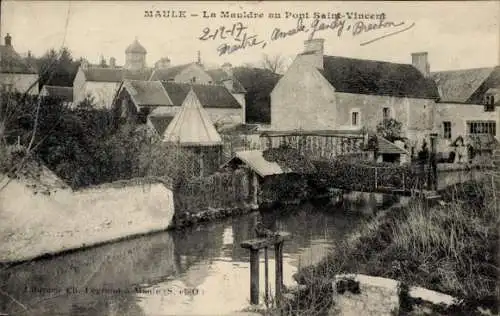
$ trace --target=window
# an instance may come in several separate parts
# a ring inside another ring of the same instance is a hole
[[[389,107],[384,107],[382,113],[383,111],[383,119],[385,120],[390,119],[391,115],[391,112]]]
[[[496,135],[496,122],[494,121],[468,121],[467,124],[467,130],[469,134],[487,134]]]
[[[443,124],[443,138],[446,139],[451,139],[451,122],[447,121],[444,121]]]
[[[354,110],[351,114],[351,122],[352,126],[358,126],[359,124],[359,112],[355,111]]]
[[[2,84],[1,87],[2,91],[5,92],[13,92],[13,84]]]
[[[485,105],[484,110],[487,112],[491,112],[495,111],[495,104],[494,95],[488,94],[486,95],[485,96]]]
[[[192,77],[191,81],[192,83],[196,83],[196,77]]]

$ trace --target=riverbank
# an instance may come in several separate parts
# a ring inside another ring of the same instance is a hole
[[[365,225],[318,265],[302,269],[296,276],[298,283],[307,286],[307,291],[293,302],[292,309],[297,314],[315,315],[322,308],[328,310],[333,303],[331,292],[331,281],[337,275],[347,273],[359,273],[398,280],[409,286],[419,286],[453,296],[465,301],[460,308],[466,315],[476,315],[478,306],[489,309],[494,313],[498,313],[498,301],[496,294],[498,265],[497,260],[499,240],[497,226],[499,217],[493,182],[468,182],[442,191],[443,202],[430,207],[421,201],[415,201],[406,208],[398,208],[378,215]],[[449,312],[441,310],[439,315],[445,315]]]

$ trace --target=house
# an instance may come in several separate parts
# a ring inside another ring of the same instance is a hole
[[[202,106],[192,87],[185,98],[183,99],[182,106],[168,126],[165,131],[162,138],[163,142],[180,146],[184,149],[192,152],[198,156],[198,166],[200,175],[208,174],[218,169],[221,163],[222,145],[222,139],[210,119],[208,113]]]
[[[169,82],[202,85],[215,85],[225,87],[232,96],[240,103],[243,110],[241,113],[241,122],[246,122],[245,113],[245,89],[232,73],[232,66],[228,63],[223,64],[221,68],[216,69],[206,70],[201,63],[201,61],[175,66],[170,66],[170,61],[168,58],[157,61],[157,66],[153,72],[149,80],[153,81],[157,80],[165,82]]]
[[[208,74],[200,63],[196,62],[173,66],[171,66],[169,61],[163,59],[163,62],[159,63],[150,76],[149,80],[153,81],[157,80],[162,81],[170,81],[182,83],[213,84],[213,78]]]
[[[66,106],[72,106],[73,104],[73,87],[56,86],[44,85],[41,90],[40,92],[40,96],[43,96],[58,99],[62,101]]]
[[[347,129],[358,130],[362,129],[375,130],[377,124],[384,119],[393,118],[402,123],[402,134],[416,145],[432,131],[434,105],[438,95],[436,85],[428,76],[425,54],[420,53],[412,54],[412,65],[324,55],[324,39],[306,40],[304,52],[298,55],[271,92],[271,129],[284,131],[297,130],[328,130]]]
[[[263,150],[249,150],[236,152],[230,160],[223,164],[221,168],[231,170],[240,169],[246,169],[248,172],[249,187],[253,205],[257,206],[262,203],[273,202],[284,202],[287,200],[301,198],[307,183],[307,176],[317,172],[316,168],[312,162],[304,156],[296,149],[287,147],[282,147]]]
[[[39,93],[38,82],[39,77],[36,69],[18,54],[13,47],[12,42],[12,37],[8,32],[4,39],[4,45],[0,45],[0,85],[1,91],[27,93],[32,95],[36,95]]]
[[[130,117],[127,119],[141,124],[146,122],[148,117],[173,117],[178,113],[190,90],[193,90],[202,106],[207,112],[212,123],[218,127],[236,125],[244,123],[244,108],[229,91],[224,85],[209,85],[199,84],[181,83],[161,81],[141,81],[127,80],[121,85],[113,102],[113,107],[117,109],[121,117]],[[140,112],[141,119],[137,122],[137,116]],[[158,120],[152,119],[149,124],[154,124],[153,122]]]
[[[498,138],[500,137],[500,132],[497,125],[500,118],[500,111],[498,107],[500,104],[500,66],[494,67],[469,69],[434,72],[430,75],[436,83],[440,96],[440,98],[436,105],[436,112],[435,129],[439,131],[438,151],[447,152],[451,150],[450,146],[459,136],[468,141],[472,135],[488,134]]]
[[[117,91],[121,85],[122,80],[147,80],[151,77],[152,69],[146,67],[146,49],[136,40],[125,49],[126,61],[124,67],[118,67],[114,58],[110,58],[109,66],[104,67],[102,66],[89,65],[86,61],[82,62],[78,70],[73,83],[73,100],[76,105],[89,97],[93,98],[95,105],[98,107],[110,108],[112,104]]]
[[[144,124],[147,122],[147,118],[153,111],[159,107],[167,107],[172,106],[172,101],[171,101],[162,85],[160,81],[128,80],[124,80],[121,85],[113,102],[113,107],[118,111],[117,113],[123,120],[139,124]]]

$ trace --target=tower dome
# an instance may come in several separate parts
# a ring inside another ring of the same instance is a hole
[[[125,53],[132,53],[145,54],[147,53],[146,49],[142,46],[136,38],[133,43],[129,45],[126,49]]]
[[[131,70],[140,70],[146,68],[146,57],[147,51],[139,42],[136,37],[133,43],[128,46],[125,51],[126,59],[125,64],[125,68]]]

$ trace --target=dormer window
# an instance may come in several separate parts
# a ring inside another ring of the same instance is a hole
[[[352,109],[351,112],[351,126],[356,127],[360,125],[360,113],[359,109]]]
[[[387,120],[391,118],[391,109],[388,107],[384,107],[382,111],[383,116],[383,120]]]
[[[495,109],[495,102],[494,95],[490,94],[486,94],[485,97],[484,104],[484,108],[485,112],[493,112]]]

